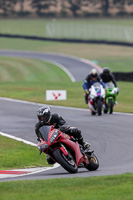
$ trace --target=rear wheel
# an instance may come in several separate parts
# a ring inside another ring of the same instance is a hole
[[[53,153],[54,156],[58,163],[66,170],[70,173],[75,173],[79,170],[78,169],[77,165],[72,155],[68,152],[69,154],[69,156],[66,156],[60,149],[56,149]]]
[[[109,104],[108,102],[109,106],[109,113],[112,114],[113,112],[113,100],[111,99],[109,99]]]
[[[92,154],[90,158],[89,159],[89,164],[85,166],[87,170],[88,169],[90,171],[94,171],[98,169],[99,167],[99,162],[96,156],[94,155],[96,154]]]

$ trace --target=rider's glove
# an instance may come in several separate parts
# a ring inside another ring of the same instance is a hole
[[[86,94],[87,94],[88,96],[89,92],[86,88],[85,93]]]

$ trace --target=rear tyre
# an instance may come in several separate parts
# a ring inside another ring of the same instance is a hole
[[[112,114],[113,112],[113,100],[111,99],[109,99],[109,114]]]
[[[98,169],[99,167],[99,162],[96,156],[94,155],[96,154],[92,154],[91,157],[90,159],[89,157],[89,164],[85,166],[87,170],[88,169],[90,171],[94,171]]]
[[[77,165],[72,155],[70,154],[69,153],[69,158],[63,154],[63,152],[59,150],[61,149],[56,149],[53,153],[54,156],[58,163],[66,170],[70,173],[77,173],[78,169]]]

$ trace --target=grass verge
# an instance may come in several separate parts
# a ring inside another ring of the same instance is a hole
[[[34,200],[38,199],[42,200],[46,198],[47,200],[51,200],[55,199],[62,200],[62,199],[67,200],[86,200],[90,199],[95,200],[124,200],[132,200],[133,195],[132,184],[133,178],[133,174],[125,174],[123,175],[109,176],[97,177],[83,178],[63,179],[42,180],[22,181],[6,182],[0,183],[0,188],[1,200],[11,200],[15,199],[20,200],[20,199],[27,200]]]
[[[27,168],[32,167],[41,167],[48,166],[46,159],[46,155],[44,154],[43,153],[40,157],[39,154],[39,152],[37,148],[23,143],[24,142],[19,142],[0,135],[0,143],[1,141],[0,150],[0,170],[17,169]]]
[[[125,33],[125,26],[127,27],[131,27],[133,26],[133,22],[132,18],[122,19],[117,19],[119,18],[113,19],[106,18],[102,19],[76,19],[78,20],[72,19],[57,19],[53,20],[49,19],[19,19],[1,19],[0,22],[0,33],[21,34],[37,36],[50,37],[51,35],[54,37],[61,37],[84,38],[92,39],[96,38],[109,39],[111,40],[116,38],[119,40],[125,40],[129,39],[130,37],[132,40],[132,34],[129,29],[127,32],[129,36],[129,38],[128,39]],[[77,33],[81,31],[81,29],[86,30],[80,34]],[[92,25],[97,27],[96,29],[92,30],[92,26]],[[47,31],[47,25],[50,24],[49,29],[49,31]],[[104,26],[101,30],[100,25]],[[89,29],[85,28],[89,25]],[[120,25],[121,29],[117,29]],[[107,30],[106,30],[105,26],[107,25]],[[64,25],[61,28],[60,25]],[[99,34],[96,34],[98,30]],[[60,31],[60,34],[57,33]],[[111,28],[112,26],[113,24],[113,28]],[[109,33],[113,32],[113,34]],[[89,31],[92,31],[92,35],[91,32]],[[107,32],[108,29],[109,32]],[[65,29],[63,28],[66,27]]]

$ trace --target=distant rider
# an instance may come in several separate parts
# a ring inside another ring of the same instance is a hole
[[[102,80],[101,82],[99,75],[98,77],[98,73],[96,69],[92,69],[90,72],[90,73],[86,78],[82,86],[85,92],[85,103],[88,104],[88,100],[89,90],[94,83],[97,82],[101,83],[104,89],[105,88],[105,84],[104,84]]]
[[[108,67],[104,67],[106,68],[103,68],[103,72],[99,75],[103,82],[106,83],[111,81],[114,85],[116,88],[117,86],[114,75],[111,73],[109,68]]]
[[[40,107],[37,112],[37,116],[39,121],[35,124],[35,130],[38,140],[39,141],[40,141],[40,137],[41,135],[39,130],[41,126],[45,126],[43,125],[49,126],[54,125],[55,128],[59,129],[63,132],[72,136],[78,140],[78,142],[83,148],[85,150],[89,148],[90,144],[86,142],[84,142],[83,137],[80,130],[78,128],[74,127],[70,127],[70,125],[66,123],[66,122],[60,115],[56,113],[52,114],[49,107]],[[54,162],[51,157],[47,156],[47,160],[49,164],[54,164]]]
[[[108,67],[104,67],[106,68],[103,68],[103,72],[99,75],[102,80],[105,84],[108,82],[112,82],[117,89],[118,93],[117,91],[117,95],[119,92],[119,88],[117,87],[117,83],[116,83],[114,75],[111,73],[109,68]],[[117,102],[114,103],[117,104]]]

